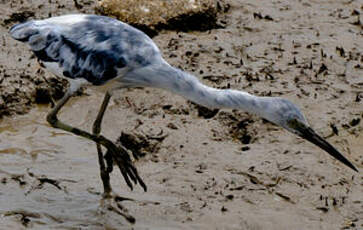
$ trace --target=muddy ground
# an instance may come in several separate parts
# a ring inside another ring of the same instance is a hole
[[[51,94],[56,98],[61,97],[63,84],[41,69],[27,47],[11,39],[7,33],[8,27],[25,17],[42,18],[74,12],[94,12],[95,2],[90,0],[76,1],[83,7],[76,7],[74,1],[2,0],[0,4],[0,91],[0,181],[0,229],[248,229],[363,229],[362,173],[356,173],[334,160],[320,149],[265,121],[240,111],[223,110],[216,113],[204,110],[178,96],[156,89],[132,89],[121,93],[113,99],[106,113],[103,128],[104,135],[115,140],[123,133],[122,140],[142,156],[136,164],[148,187],[148,193],[138,187],[130,191],[117,171],[112,173],[112,184],[115,192],[129,199],[121,203],[137,219],[134,225],[112,212],[102,214],[98,212],[102,189],[94,143],[49,127],[44,119],[50,104],[36,105],[48,102],[44,95]],[[163,31],[153,38],[171,64],[194,74],[206,84],[216,87],[244,90],[257,95],[281,96],[290,99],[301,107],[312,127],[340,150],[361,170],[363,162],[363,56],[362,3],[358,1],[247,1],[229,1],[231,6],[223,19],[225,27],[201,32],[195,31],[185,32]],[[61,119],[81,128],[90,129],[102,99],[102,93],[87,88],[83,94],[73,99],[62,112]]]

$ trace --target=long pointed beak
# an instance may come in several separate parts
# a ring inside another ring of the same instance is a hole
[[[294,127],[298,132],[299,130],[299,136],[318,146],[319,147],[324,150],[336,159],[350,168],[357,172],[358,172],[357,168],[347,159],[335,148],[316,133],[314,130],[299,122],[299,124]]]

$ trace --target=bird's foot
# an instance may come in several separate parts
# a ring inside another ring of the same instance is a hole
[[[145,184],[139,175],[137,170],[132,161],[126,149],[121,145],[117,145],[116,148],[108,149],[104,157],[105,157],[107,167],[106,169],[107,173],[110,173],[113,169],[113,164],[115,163],[118,167],[126,182],[128,186],[132,189],[133,189],[132,180],[136,185],[138,182],[145,192],[147,188]]]
[[[100,206],[98,212],[102,215],[106,215],[110,213],[111,212],[124,217],[127,221],[133,224],[136,220],[133,216],[129,214],[127,209],[123,206],[122,206],[121,202],[125,200],[133,200],[129,198],[126,198],[116,195],[111,192],[105,192],[100,202]]]

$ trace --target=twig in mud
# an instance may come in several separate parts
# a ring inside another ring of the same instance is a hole
[[[40,182],[39,187],[41,187],[44,183],[48,183],[54,186],[60,190],[62,190],[62,189],[59,185],[60,182],[56,180],[47,178],[37,178],[39,181]]]
[[[30,218],[37,218],[37,219],[41,217],[41,215],[37,213],[33,212],[25,211],[27,210],[20,210],[22,209],[18,210],[8,211],[4,213],[4,216],[8,216],[19,215],[21,216],[21,218],[20,220],[23,226],[27,227],[30,221],[29,217]]]
[[[293,204],[297,204],[292,200],[291,199],[291,198],[279,192],[275,192],[275,194],[284,199],[284,200]]]

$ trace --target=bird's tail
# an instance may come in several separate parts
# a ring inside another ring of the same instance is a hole
[[[39,33],[38,28],[37,30],[34,26],[34,21],[27,21],[29,22],[20,23],[13,26],[11,28],[9,31],[10,35],[15,39],[24,42],[28,42],[30,37]]]
[[[22,23],[12,26],[9,32],[11,36],[15,39],[26,43],[30,46],[31,50],[35,52],[38,51],[45,49],[57,36],[45,23],[41,23],[38,21],[30,21]]]

